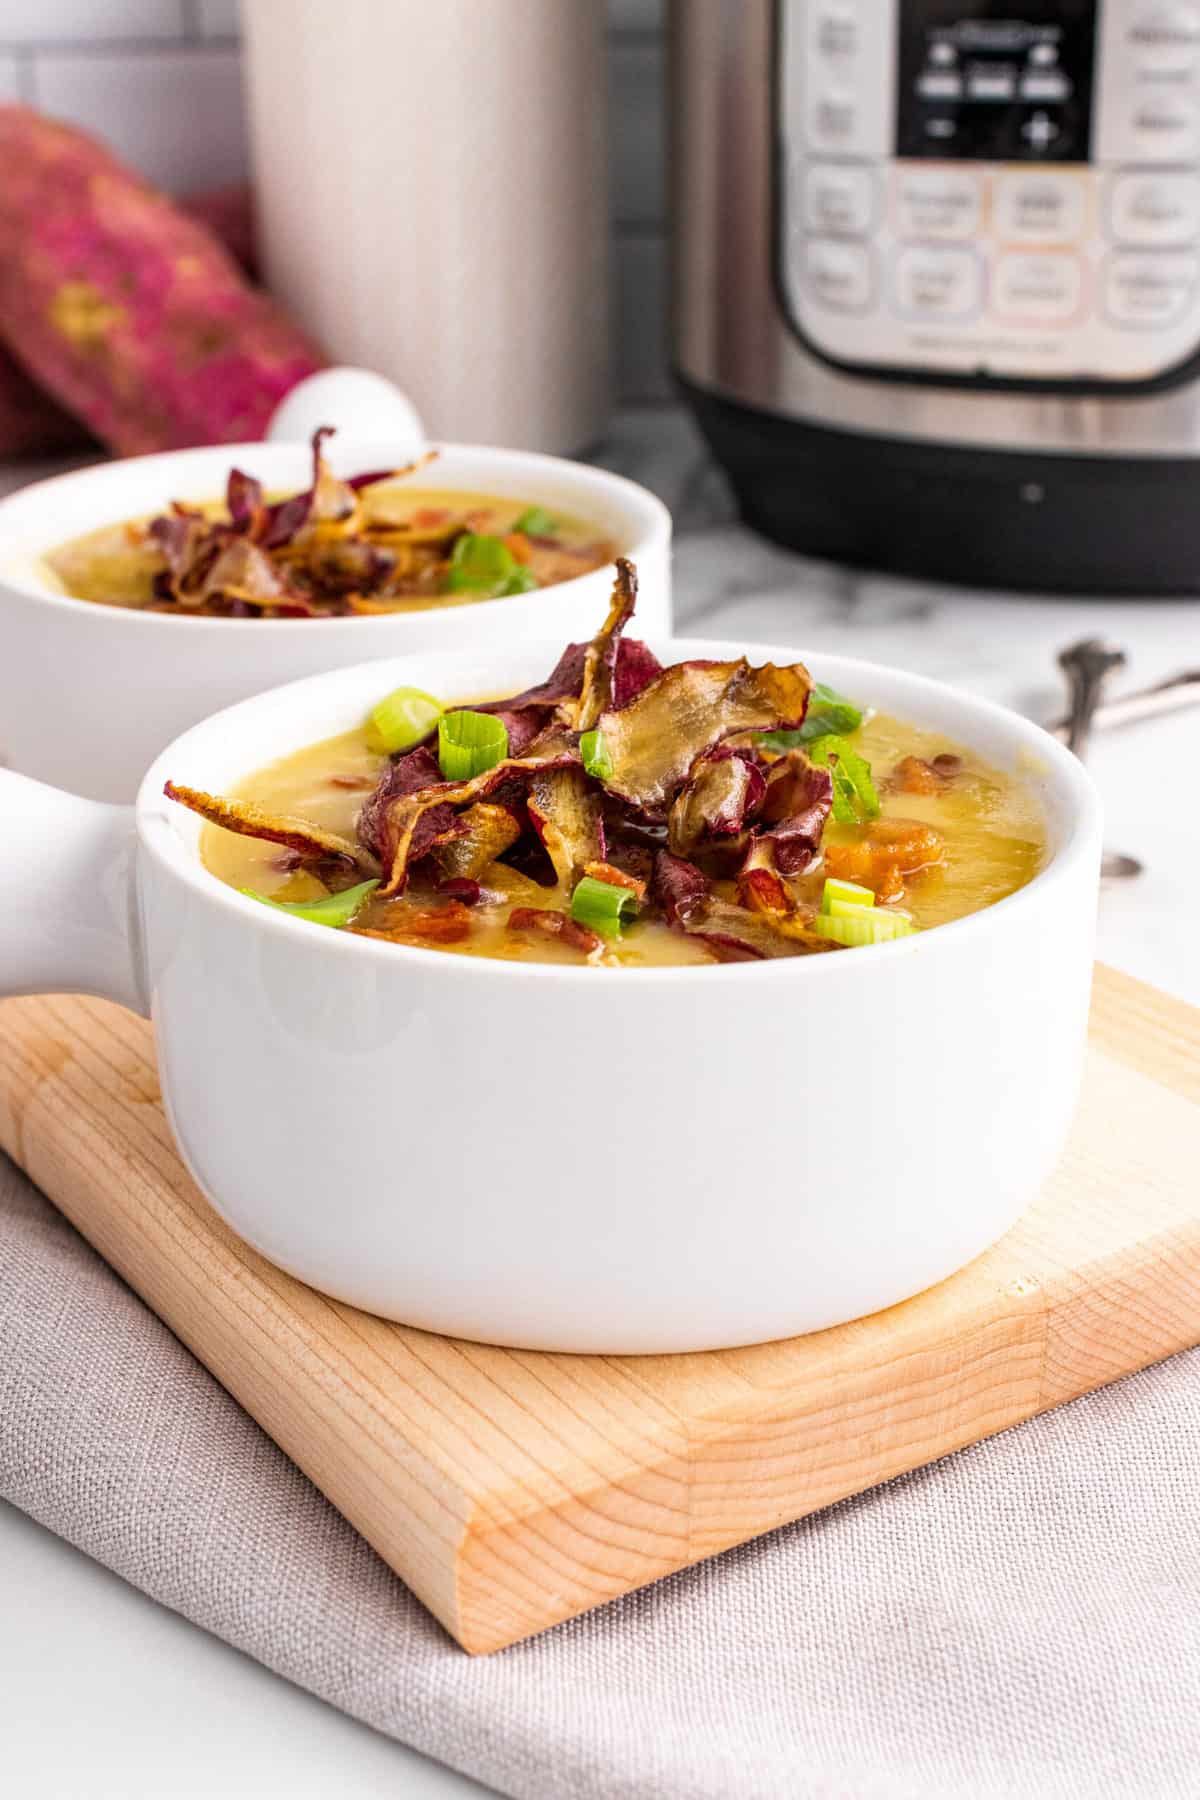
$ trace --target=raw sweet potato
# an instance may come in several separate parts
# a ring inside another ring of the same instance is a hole
[[[0,457],[48,454],[84,445],[89,440],[85,428],[42,392],[16,361],[0,348]]]
[[[265,293],[252,287],[210,231],[186,215],[89,137],[20,106],[0,108],[0,336],[33,377],[112,449],[124,453],[258,438],[283,395],[326,360]]]

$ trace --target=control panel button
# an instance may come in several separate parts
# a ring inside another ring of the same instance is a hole
[[[1053,251],[1012,252],[1000,256],[995,267],[992,295],[993,311],[1010,320],[1043,323],[1062,322],[1074,317],[1079,310],[1083,287],[1083,267],[1080,259],[1072,253]]]
[[[963,89],[962,78],[955,70],[933,69],[921,77],[918,83],[918,92],[921,98],[927,100],[957,100],[962,97]]]
[[[855,0],[818,0],[813,23],[813,40],[820,55],[834,62],[853,59],[859,48],[859,21]]]
[[[803,220],[806,231],[844,237],[864,237],[871,229],[876,212],[877,180],[872,171],[863,166],[812,163],[805,169],[803,195]]]
[[[898,174],[895,189],[896,230],[900,237],[924,239],[971,239],[978,233],[982,208],[982,187],[979,177],[969,171],[946,166],[937,168],[902,167]]]
[[[1145,158],[1157,162],[1173,162],[1185,160],[1194,153],[1197,141],[1197,108],[1190,96],[1163,92],[1146,94],[1134,104],[1131,122],[1135,140]]]
[[[1128,41],[1134,53],[1138,72],[1166,75],[1186,74],[1194,65],[1200,49],[1200,8],[1186,0],[1161,0],[1158,4],[1143,5],[1138,10],[1128,28]]]
[[[1125,328],[1159,328],[1173,324],[1184,314],[1192,299],[1200,270],[1200,258],[1192,254],[1161,252],[1143,254],[1117,251],[1109,257],[1105,275],[1105,309],[1111,321]]]
[[[1013,99],[1017,90],[1016,69],[1000,67],[993,69],[982,68],[970,74],[967,86],[968,99],[978,102],[1007,102]]]
[[[901,250],[896,259],[894,271],[894,300],[899,310],[908,316],[930,322],[964,320],[978,314],[982,298],[982,273],[976,252],[967,248],[932,248],[911,246]]]
[[[1060,172],[1011,172],[1001,176],[997,184],[995,206],[996,233],[1001,240],[1024,242],[1063,242],[1076,240],[1082,233],[1086,209],[1084,188],[1077,178]]]
[[[1109,233],[1117,242],[1138,245],[1168,246],[1190,243],[1200,234],[1200,178],[1191,175],[1162,173],[1148,174],[1127,173],[1116,176],[1109,195]]]
[[[1045,102],[1060,103],[1069,99],[1072,91],[1070,82],[1058,71],[1033,71],[1023,76],[1020,87],[1020,98],[1027,102]]]
[[[804,284],[810,295],[823,306],[841,311],[863,312],[872,305],[875,289],[873,253],[864,245],[828,239],[808,239],[804,246],[803,257]]]
[[[818,84],[811,95],[808,112],[808,134],[810,142],[817,148],[832,150],[847,150],[853,147],[859,126],[859,111],[854,94],[848,89]]]
[[[1062,134],[1062,128],[1059,122],[1043,110],[1038,110],[1030,115],[1021,125],[1020,134],[1025,143],[1036,153],[1041,155],[1050,151]]]

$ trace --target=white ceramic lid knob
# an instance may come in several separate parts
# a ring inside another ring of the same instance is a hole
[[[307,377],[290,390],[271,418],[266,435],[270,442],[308,441],[319,427],[328,425],[357,442],[386,442],[397,463],[419,455],[427,446],[423,423],[411,402],[390,380],[363,368],[332,367]]]

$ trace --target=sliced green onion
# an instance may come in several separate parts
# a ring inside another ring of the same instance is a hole
[[[833,817],[838,823],[857,824],[879,817],[881,809],[879,798],[872,779],[870,764],[842,737],[828,735],[811,746],[809,752],[812,762],[830,769],[833,781]]]
[[[514,573],[509,577],[501,590],[501,597],[524,593],[540,588],[541,584],[537,577],[529,567],[518,563]]]
[[[623,925],[637,917],[638,905],[635,893],[629,888],[586,875],[578,883],[572,896],[571,917],[575,922],[590,928],[603,937],[614,939],[621,935]]]
[[[438,721],[438,762],[442,774],[448,781],[463,781],[485,772],[505,759],[508,753],[508,732],[502,721],[492,715],[468,710],[459,710],[443,714]]]
[[[869,887],[836,878],[825,878],[820,910],[823,915],[835,914],[842,906],[874,907],[876,900],[875,892]]]
[[[914,927],[907,915],[887,909],[868,909],[858,906],[846,909],[845,914],[832,916],[820,915],[812,921],[812,928],[817,934],[849,947],[858,947],[891,941],[914,933]]]
[[[515,522],[513,530],[530,536],[551,536],[558,530],[558,522],[541,505],[532,505],[525,510]]]
[[[336,929],[345,927],[380,883],[378,879],[372,879],[335,894],[329,894],[315,900],[292,902],[275,900],[250,888],[240,888],[240,892],[244,895],[294,917]]]
[[[610,779],[614,772],[614,766],[603,734],[598,728],[583,733],[580,739],[580,751],[586,773],[603,781]]]
[[[760,736],[757,742],[770,749],[782,751],[806,745],[828,735],[846,735],[860,728],[864,718],[863,710],[825,684],[815,682],[810,696],[808,708],[802,725],[797,730],[768,733]]]
[[[498,597],[521,566],[501,538],[485,534],[463,533],[455,543],[447,576],[447,587],[449,592],[471,592],[483,597]]]
[[[366,728],[368,747],[378,753],[393,754],[409,749],[419,743],[430,733],[443,711],[441,704],[429,694],[413,687],[399,687],[376,705],[369,715]]]

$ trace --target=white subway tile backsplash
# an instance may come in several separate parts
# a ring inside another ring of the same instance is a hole
[[[241,16],[240,0],[194,0],[200,33],[207,38],[240,36]]]
[[[608,57],[611,130],[610,182],[613,216],[618,223],[660,222],[665,213],[665,52],[659,44],[610,45]]]
[[[664,234],[625,236],[618,231],[614,245],[618,390],[623,397],[643,399],[669,398],[671,392],[667,370],[666,322],[667,252]]]
[[[222,185],[246,178],[248,164],[239,61],[236,51],[196,46],[171,52],[42,56],[35,62],[35,103],[50,114],[69,119],[104,139],[115,151],[155,183],[177,192]]]
[[[108,44],[121,39],[178,39],[184,30],[184,0],[2,0],[0,7],[0,43],[43,44]]]

